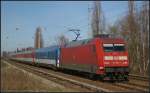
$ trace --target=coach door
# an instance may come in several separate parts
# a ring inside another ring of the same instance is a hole
[[[60,49],[56,50],[57,52],[56,56],[57,54],[56,62],[56,66],[59,67],[60,65],[60,59],[59,61],[60,57]]]

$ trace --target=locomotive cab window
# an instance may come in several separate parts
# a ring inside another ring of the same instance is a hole
[[[114,51],[125,51],[125,47],[124,44],[114,44]]]
[[[112,52],[113,50],[113,44],[103,44],[104,51],[107,52]]]
[[[122,52],[120,51],[125,51],[125,45],[123,44],[103,44],[103,48],[105,52],[110,52],[117,51]]]

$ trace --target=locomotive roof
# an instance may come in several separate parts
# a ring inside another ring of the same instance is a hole
[[[86,44],[93,40],[93,39],[97,39],[95,38],[91,39],[93,38],[89,39],[86,39],[75,41],[70,42],[65,45],[64,47],[73,47]],[[121,38],[110,38],[112,37],[106,38],[101,38],[97,37],[98,40],[99,38],[102,42],[107,43],[124,43],[124,40]]]
[[[102,42],[107,43],[125,43],[125,41],[121,38],[101,38]]]
[[[84,40],[73,41],[66,44],[65,47],[73,47],[86,44],[90,42],[92,40],[90,39],[82,39]]]

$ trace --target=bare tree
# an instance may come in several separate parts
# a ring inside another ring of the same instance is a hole
[[[140,64],[143,75],[144,73],[145,75],[148,71],[149,63],[149,1],[143,1],[142,7],[138,15],[139,26],[138,26],[140,29],[139,35],[140,37],[140,53],[141,61],[142,63]]]
[[[108,26],[108,33],[112,35],[112,37],[118,37],[120,33],[119,34],[118,26],[116,25],[112,25]]]
[[[134,1],[128,1],[128,6],[129,12],[128,10],[128,15],[124,16],[119,22],[118,20],[117,28],[121,33],[122,36],[127,40],[128,46],[129,56],[130,68],[131,72],[135,73],[136,72],[140,74],[145,75],[147,72],[148,74],[149,62],[149,29],[149,1],[143,1],[143,3],[142,7],[138,10],[135,6],[135,5]]]
[[[130,62],[130,69],[133,70],[131,69],[135,70],[136,69],[135,66],[137,64],[134,64],[138,61],[136,59],[138,58],[134,55],[138,55],[136,53],[137,45],[137,41],[136,43],[137,39],[137,31],[135,21],[135,14],[134,16],[135,10],[134,1],[128,1],[129,14],[128,17],[129,31],[129,37],[128,46],[130,47],[128,47],[130,59],[129,58]]]
[[[104,23],[105,19],[104,21],[104,16],[101,9],[101,2],[99,1],[95,1],[94,3],[94,7],[92,17],[92,24],[91,22],[93,36],[94,38],[96,35],[103,34],[103,33],[105,26],[105,21]]]
[[[120,20],[119,19],[116,23],[116,27],[120,35],[119,36],[123,38],[127,41],[129,40],[129,27],[128,22],[127,18],[128,20],[128,15],[123,16]]]
[[[58,45],[63,46],[69,42],[69,39],[67,38],[62,34],[63,35],[59,35],[57,38],[57,41]]]

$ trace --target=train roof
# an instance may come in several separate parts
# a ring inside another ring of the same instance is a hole
[[[47,51],[51,51],[56,50],[60,48],[58,45],[53,45],[55,46],[52,46],[41,48],[35,50],[36,52]]]
[[[84,40],[73,41],[66,44],[65,47],[73,47],[86,44],[90,42],[92,40],[90,39],[82,39]]]
[[[25,50],[27,51],[22,51],[9,54],[11,55],[22,54],[23,53],[24,54],[28,53],[32,53],[32,50]]]
[[[101,41],[104,43],[125,43],[124,39],[120,38],[101,38]]]
[[[75,41],[73,41],[66,44],[65,45],[64,47],[73,47],[87,44],[91,42],[93,40],[98,39],[104,43],[125,43],[125,42],[122,38],[118,38],[106,37],[98,37],[94,38],[86,39]]]
[[[45,51],[51,51],[56,50],[60,48],[58,45],[55,45],[47,47],[36,49],[35,50],[36,52]],[[11,55],[21,54],[32,53],[32,50],[25,50],[27,51],[23,51],[12,53],[9,54]]]

